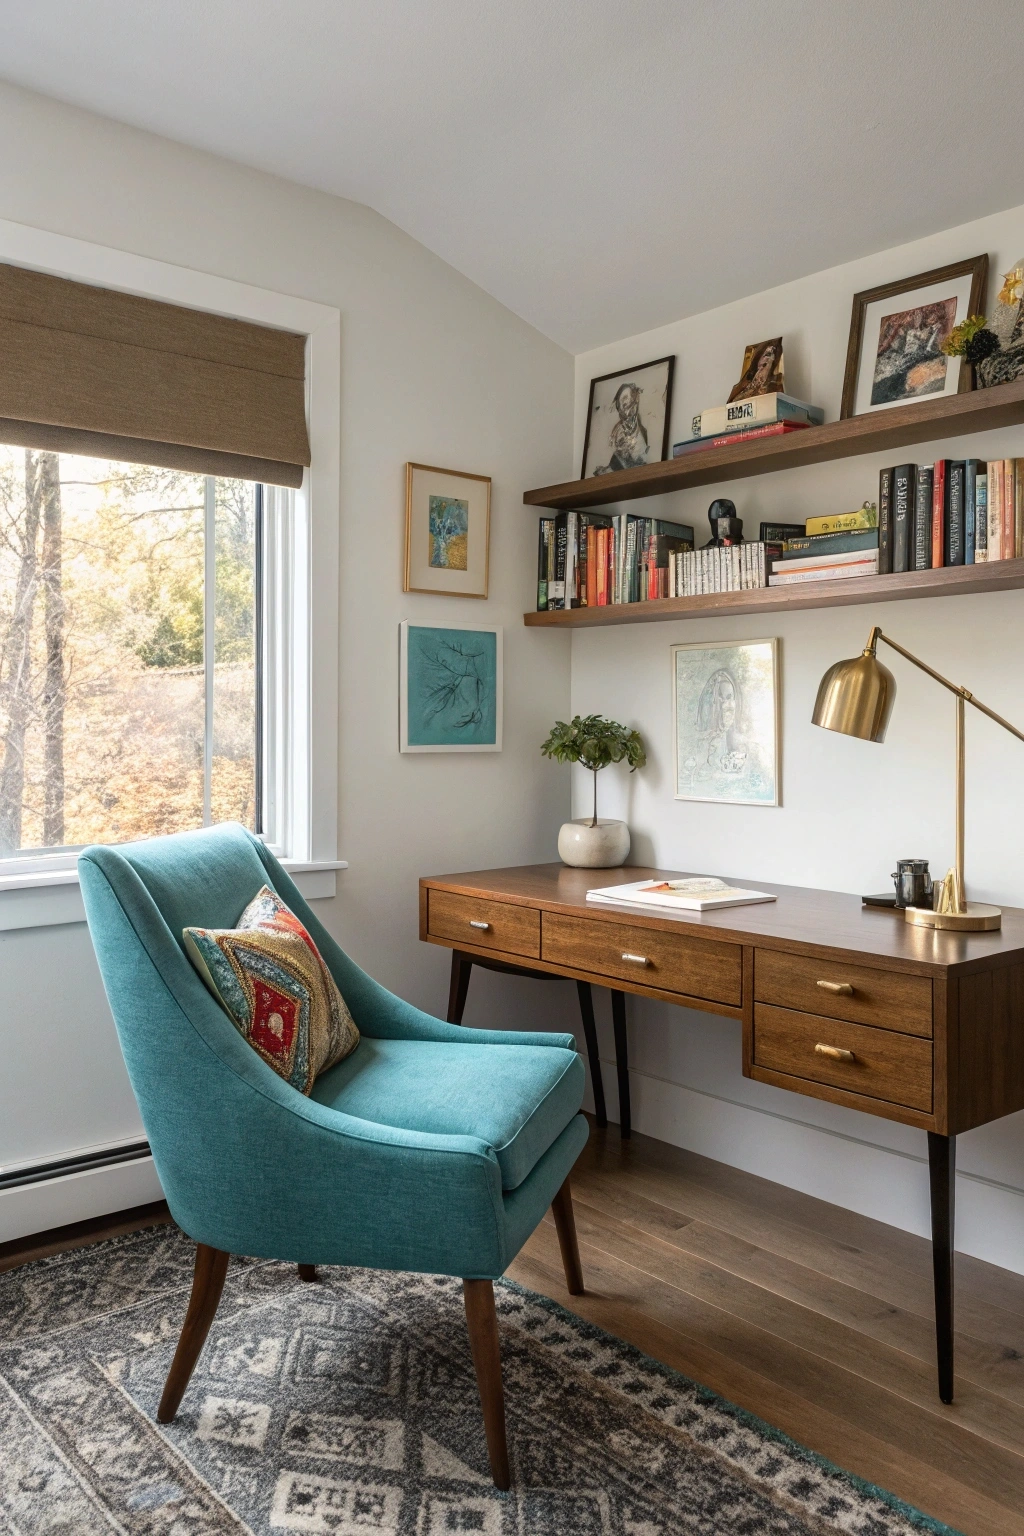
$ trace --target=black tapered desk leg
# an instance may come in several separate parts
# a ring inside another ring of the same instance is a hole
[[[630,1090],[629,1085],[625,1003],[625,994],[612,989],[611,996],[619,1103],[620,1135],[622,1139],[629,1139],[631,1134]]]
[[[954,1238],[956,1138],[928,1132],[935,1310],[939,1395],[944,1404],[953,1402],[954,1362]]]
[[[473,962],[470,957],[456,950],[452,950],[452,958],[450,988],[447,1015],[447,1022],[461,1025],[466,1004]]]
[[[591,985],[587,982],[578,980],[577,985],[580,1009],[591,1074],[595,1108],[595,1116],[598,1127],[603,1128],[607,1126],[607,1115],[597,1037]]]

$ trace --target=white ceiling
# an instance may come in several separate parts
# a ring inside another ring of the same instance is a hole
[[[1024,201],[1020,103],[1022,35],[1019,0],[497,0],[33,0],[0,0],[0,76],[120,120],[372,206],[567,349],[577,352],[843,261]]]

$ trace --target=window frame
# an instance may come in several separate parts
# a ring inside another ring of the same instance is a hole
[[[306,334],[306,409],[312,460],[297,491],[267,486],[264,491],[262,548],[263,608],[259,618],[263,643],[262,689],[256,708],[262,715],[262,836],[293,869],[316,873],[346,866],[337,858],[339,477],[340,473],[340,311],[332,307],[0,219],[0,260],[59,276]],[[19,854],[0,861],[0,927],[21,926],[10,896],[20,888],[73,883],[77,851],[67,850]],[[39,920],[39,903],[34,901],[29,926]]]

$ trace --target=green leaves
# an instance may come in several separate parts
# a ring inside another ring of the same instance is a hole
[[[596,773],[611,764],[627,761],[631,772],[646,765],[646,751],[640,734],[600,715],[577,716],[569,724],[558,720],[541,748],[542,754],[561,763],[580,763]]]

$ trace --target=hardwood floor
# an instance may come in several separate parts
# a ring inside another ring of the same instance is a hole
[[[786,1188],[641,1136],[622,1144],[615,1126],[593,1134],[571,1180],[586,1294],[570,1298],[565,1289],[555,1228],[550,1214],[513,1264],[509,1275],[755,1413],[808,1447],[971,1536],[1024,1536],[1024,1277],[957,1255],[957,1383],[955,1404],[944,1408],[936,1392],[930,1246],[926,1241]]]
[[[930,1245],[923,1239],[643,1136],[622,1144],[614,1126],[593,1132],[571,1181],[586,1293],[567,1295],[554,1219],[550,1213],[509,1270],[509,1275],[763,1418],[820,1454],[971,1536],[1024,1536],[1024,1277],[957,1255],[957,1387],[954,1405],[942,1407],[935,1386]],[[161,1203],[0,1247],[0,1269],[170,1217]]]

